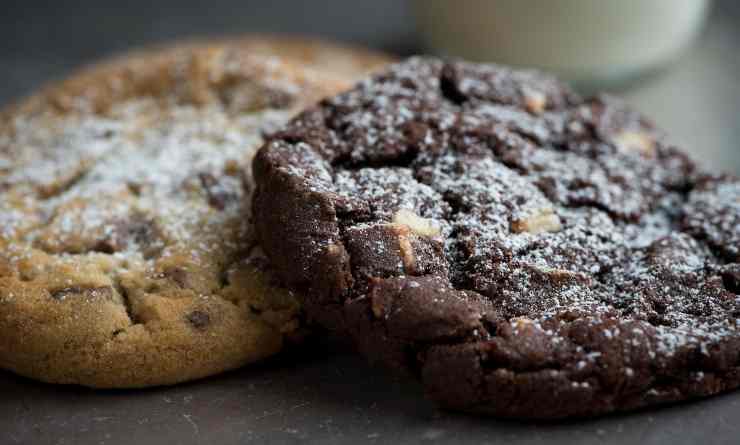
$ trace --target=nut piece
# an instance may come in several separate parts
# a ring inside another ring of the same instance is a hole
[[[632,131],[624,131],[613,136],[613,142],[620,151],[631,152],[638,152],[647,155],[652,155],[655,149],[655,141],[647,133]]]
[[[554,286],[563,286],[571,284],[579,284],[589,286],[593,283],[591,279],[588,275],[582,273],[570,271],[565,269],[560,269],[545,267],[539,268],[541,272],[546,274]]]
[[[394,223],[391,227],[397,236],[399,249],[401,258],[405,271],[411,271],[416,269],[416,258],[413,246],[410,238],[415,234],[409,225],[398,223]]]
[[[208,327],[211,322],[211,318],[208,313],[200,310],[195,310],[189,314],[185,317],[188,322],[196,329],[200,330],[204,330]]]
[[[536,90],[527,89],[523,91],[524,101],[525,108],[531,113],[536,114],[541,114],[545,110],[547,103],[547,98],[545,94],[541,92]]]
[[[519,317],[511,319],[511,323],[513,328],[518,331],[527,329],[534,325],[534,321],[526,317]]]
[[[562,229],[560,218],[554,213],[552,208],[544,208],[536,211],[526,218],[524,219],[512,221],[511,230],[515,233],[525,233],[536,234],[544,232],[556,232]]]
[[[225,55],[225,51],[220,48],[214,48],[195,53],[191,58],[188,68],[191,81],[188,86],[190,97],[196,104],[204,104],[212,100],[212,96],[211,85],[218,83],[224,77],[224,72],[223,68],[224,63],[222,60]]]
[[[380,318],[384,317],[384,306],[381,300],[380,299],[372,298],[371,301],[371,309],[373,314],[376,318]]]
[[[393,224],[403,225],[408,227],[410,231],[419,236],[432,237],[439,235],[441,232],[440,228],[433,220],[420,217],[411,211],[404,209],[399,209],[394,215],[392,220]]]

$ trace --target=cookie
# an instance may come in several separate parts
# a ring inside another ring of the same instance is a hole
[[[611,96],[581,98],[551,76],[499,66],[412,58],[299,115],[260,150],[253,165],[257,189],[254,200],[257,235],[280,280],[303,297],[308,315],[327,328],[352,338],[365,357],[420,380],[430,397],[446,408],[520,418],[587,416],[717,394],[740,385],[740,179],[705,173],[644,118]]]
[[[278,352],[286,341],[301,335],[298,303],[291,292],[276,285],[262,257],[255,250],[247,203],[252,187],[249,164],[265,133],[270,132],[308,104],[345,88],[385,59],[377,54],[316,42],[256,37],[219,42],[191,43],[129,54],[90,68],[6,110],[0,118],[0,367],[42,381],[106,388],[139,387],[170,384],[204,377],[259,360]]]

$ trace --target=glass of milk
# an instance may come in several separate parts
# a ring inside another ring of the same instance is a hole
[[[710,0],[414,0],[414,8],[423,40],[430,50],[444,55],[478,61],[488,61],[520,66],[535,67],[553,72],[585,89],[603,88],[620,84],[663,66],[676,58],[696,37],[707,17]]]

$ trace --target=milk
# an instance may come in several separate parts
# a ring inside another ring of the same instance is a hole
[[[676,58],[696,36],[707,16],[709,0],[435,0],[414,0],[414,7],[423,40],[431,51],[476,61],[490,61],[514,65],[543,68],[584,86],[602,87],[620,82],[661,66]]]

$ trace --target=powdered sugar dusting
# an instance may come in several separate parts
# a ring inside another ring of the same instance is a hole
[[[262,134],[279,126],[295,113],[299,102],[318,92],[297,96],[301,86],[284,75],[280,63],[259,62],[266,71],[259,82],[247,76],[204,103],[194,104],[180,96],[182,91],[175,89],[163,97],[135,97],[115,103],[103,113],[77,112],[62,115],[50,110],[14,116],[0,134],[0,236],[8,246],[3,255],[15,263],[36,248],[55,255],[75,255],[91,253],[113,254],[120,259],[153,262],[168,255],[186,252],[194,263],[211,256],[227,258],[245,245],[250,235],[248,195],[251,189],[251,159],[263,141]],[[233,61],[232,65],[222,69],[240,77],[246,68]],[[264,95],[275,95],[280,100],[274,106],[265,100]],[[90,108],[79,104],[80,111]]]
[[[737,291],[723,282],[721,269],[737,262],[740,245],[740,184],[733,177],[698,179],[704,176],[684,154],[664,143],[661,133],[619,101],[608,97],[581,99],[547,76],[498,67],[413,58],[329,101],[295,122],[293,139],[274,144],[275,156],[288,156],[300,146],[322,160],[320,182],[310,168],[290,162],[290,174],[305,178],[311,190],[326,193],[336,206],[346,238],[354,236],[352,230],[387,222],[400,208],[437,221],[442,227],[442,254],[416,253],[434,255],[453,287],[482,294],[505,318],[526,317],[542,324],[564,323],[552,331],[551,341],[563,348],[573,319],[586,321],[604,337],[660,360],[721,345],[739,336],[736,329]],[[307,126],[316,132],[301,140]],[[597,356],[584,355],[584,362],[599,360]],[[634,332],[650,333],[650,341]],[[309,120],[318,112],[323,121]],[[628,366],[631,378],[638,371]]]

